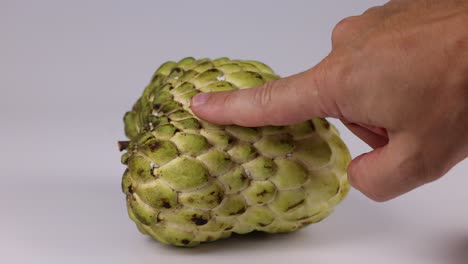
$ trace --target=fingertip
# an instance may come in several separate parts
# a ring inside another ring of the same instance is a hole
[[[191,107],[196,109],[202,107],[208,100],[210,96],[210,94],[208,93],[199,93],[194,96],[191,101]]]
[[[361,183],[361,179],[359,176],[361,170],[359,168],[361,165],[361,161],[365,155],[368,155],[365,153],[353,159],[348,166],[347,172],[348,178],[349,183],[355,188],[361,191],[362,190]]]
[[[191,99],[191,103],[190,107],[192,111],[197,117],[209,122],[216,124],[223,125],[232,124],[230,118],[232,110],[232,104],[227,103],[227,101],[233,91],[224,91],[222,92],[215,92],[201,93],[197,94]]]
[[[191,111],[198,117],[202,119],[206,119],[204,117],[204,106],[208,100],[209,96],[207,93],[200,93],[198,94],[197,94],[191,99],[190,106]]]
[[[377,202],[385,202],[397,196],[393,194],[392,189],[388,189],[384,186],[380,182],[383,177],[382,173],[385,173],[374,167],[379,165],[380,154],[382,155],[383,148],[379,148],[367,153],[363,154],[353,159],[348,167],[348,180],[351,185],[370,199]]]

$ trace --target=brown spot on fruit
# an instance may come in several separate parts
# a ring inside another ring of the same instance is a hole
[[[319,214],[320,212],[316,213],[315,213],[311,215],[304,216],[300,218],[296,219],[297,220],[301,221],[299,220],[305,220],[313,217]]]
[[[162,199],[161,202],[162,202],[162,206],[167,209],[171,208],[171,206],[169,202],[170,201],[165,200],[167,199]]]
[[[310,126],[312,131],[316,131],[316,128],[313,122],[311,121],[309,121]]]
[[[237,211],[230,214],[230,216],[237,215],[239,215],[245,212],[247,210],[244,208],[242,208]]]
[[[152,143],[148,144],[148,148],[149,147],[151,151],[155,151],[156,150],[160,147],[160,143],[158,142],[150,142]]]
[[[187,239],[183,239],[181,242],[183,243],[181,244],[187,245],[191,242]]]
[[[337,186],[335,194],[338,194],[340,191],[341,187],[339,186]]]
[[[121,151],[125,150],[129,147],[130,141],[118,141],[118,147],[119,151]]]
[[[134,195],[130,194],[128,194],[127,197],[128,202],[130,200],[131,200],[135,202],[136,202],[136,199]],[[130,205],[131,207],[131,204]]]
[[[162,74],[158,74],[154,75],[151,81],[152,82],[153,82],[162,76],[160,75]]]
[[[293,209],[303,204],[304,202],[305,204],[305,200],[303,200],[299,201],[299,202],[288,207],[286,211],[292,210]]]
[[[156,222],[158,223],[163,221],[163,219],[161,219],[160,214],[159,212],[156,217]]]
[[[221,193],[218,193],[217,198],[217,200],[218,204],[222,202],[223,197]]]
[[[241,181],[243,182],[247,180],[248,178],[243,172],[240,177]]]
[[[258,79],[263,80],[263,77],[259,74],[255,72],[249,71],[249,73],[251,73],[254,77],[254,78]]]
[[[208,223],[208,220],[205,219],[199,216],[194,214],[191,219],[192,222],[199,226],[200,226],[204,225]]]

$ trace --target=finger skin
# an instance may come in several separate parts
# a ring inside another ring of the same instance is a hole
[[[356,158],[350,164],[348,170],[349,180],[354,187],[373,200],[381,202],[390,200],[429,182],[439,179],[458,163],[467,157],[468,127],[468,59],[467,45],[468,33],[468,2],[463,6],[451,1],[416,1],[392,1],[382,12],[381,23],[374,26],[373,31],[364,31],[362,39],[351,39],[346,35],[337,35],[337,42],[349,40],[350,44],[335,46],[347,48],[353,61],[348,74],[346,84],[341,91],[346,93],[346,100],[338,103],[345,120],[352,120],[356,124],[349,126],[350,130],[375,149]],[[353,18],[347,26],[362,25],[359,19]],[[461,23],[465,25],[463,30],[455,30]],[[375,126],[385,128],[375,130]]]
[[[348,129],[371,147],[375,149],[385,146],[388,142],[389,141],[388,136],[379,130],[378,132],[373,131],[367,128],[357,124],[353,123],[342,122],[344,123],[344,124]]]
[[[336,78],[333,77],[332,73],[325,70],[326,61],[309,70],[289,77],[269,82],[260,87],[230,91],[216,92],[196,95],[192,100],[191,110],[199,117],[210,122],[221,124],[233,124],[252,127],[270,125],[288,125],[311,119],[313,117],[335,117],[339,116],[339,112],[334,102],[334,98],[331,99],[329,90],[336,86],[335,82]]]
[[[349,129],[375,149],[354,159],[348,167],[349,180],[354,187],[375,201],[387,201],[425,184],[440,178],[459,162],[468,157],[468,29],[468,1],[450,0],[441,1],[429,0],[393,0],[382,6],[371,9],[362,15],[346,19],[339,23],[332,34],[332,51],[324,60],[310,70],[255,88],[238,91],[196,95],[192,101],[192,110],[197,116],[210,122],[222,124],[235,124],[245,126],[288,125],[315,117],[334,117],[342,120]]]

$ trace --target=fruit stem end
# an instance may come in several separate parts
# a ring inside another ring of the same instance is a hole
[[[118,141],[118,147],[119,151],[123,151],[127,149],[129,145],[130,141]]]

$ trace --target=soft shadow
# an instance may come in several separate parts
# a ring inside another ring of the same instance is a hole
[[[449,264],[468,264],[468,232],[462,235],[460,234],[435,238],[433,239],[438,239],[439,243],[435,243],[435,246],[429,250],[429,257],[437,259],[442,263]],[[423,253],[427,255],[427,250]]]
[[[148,243],[159,244],[160,249],[162,249],[179,254],[187,254],[191,255],[196,254],[208,254],[216,252],[216,254],[222,253],[245,252],[250,251],[254,248],[256,252],[267,251],[272,249],[270,248],[283,244],[288,245],[288,247],[294,247],[298,244],[304,242],[304,238],[307,234],[301,230],[291,233],[271,234],[260,232],[254,232],[243,235],[233,234],[231,237],[211,242],[204,243],[192,248],[186,248],[167,245],[162,245],[158,242],[148,237]]]
[[[397,229],[401,221],[396,216],[390,204],[375,203],[353,189],[348,196],[335,210],[330,216],[320,223],[310,226],[308,234],[310,237],[307,241],[314,244],[326,245],[330,246],[353,243],[360,240],[371,240],[376,237],[389,235]]]
[[[309,226],[291,233],[271,234],[256,232],[244,235],[240,235],[234,234],[228,238],[212,242],[202,244],[193,248],[182,248],[171,246],[162,246],[158,248],[181,254],[208,254],[212,252],[223,252],[227,253],[238,252],[244,252],[251,251],[254,247],[256,252],[269,251],[282,245],[299,250],[307,250],[345,245],[363,239],[371,239],[376,236],[384,235],[392,232],[392,228],[398,223],[391,217],[393,213],[362,197],[358,194],[354,193],[327,218],[321,222]],[[148,238],[151,243],[159,243]]]
[[[468,263],[468,236],[467,234],[464,238],[458,239],[458,240],[454,242],[454,244],[453,248],[449,250],[449,255],[452,257],[449,257],[450,261],[449,263],[454,264],[464,264]]]

